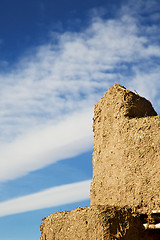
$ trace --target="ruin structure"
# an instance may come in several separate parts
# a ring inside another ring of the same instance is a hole
[[[94,118],[93,122],[94,140],[93,165],[93,178],[91,188],[91,205],[95,205],[99,204],[103,205],[107,204],[122,207],[126,205],[138,208],[144,211],[154,209],[160,208],[160,118],[155,111],[149,101],[126,89],[120,85],[114,85],[95,106]]]
[[[94,139],[93,166],[93,179],[91,185],[91,207],[85,208],[78,208],[72,211],[58,212],[51,215],[44,219],[41,225],[41,240],[114,240],[118,239],[127,240],[147,240],[160,239],[160,118],[155,111],[149,101],[135,93],[128,90],[121,85],[115,84],[100,100],[95,106],[93,123]]]

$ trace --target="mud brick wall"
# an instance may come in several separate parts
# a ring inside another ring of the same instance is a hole
[[[57,212],[44,219],[40,227],[41,233],[40,240],[136,240],[160,240],[160,230],[153,231],[149,230],[145,230],[141,217],[145,215],[150,216],[151,210],[160,210],[160,118],[155,111],[149,101],[126,89],[122,85],[115,84],[95,106],[95,112],[93,121],[94,141],[93,164],[93,178],[91,186],[91,207],[83,208],[78,208],[72,211]]]
[[[139,215],[133,215],[131,209],[105,206],[96,206],[94,207],[82,208],[78,208],[70,212],[69,211],[59,212],[53,214],[46,218],[43,222],[41,226],[41,240],[115,240],[119,239],[124,240],[136,240],[144,239],[144,231],[143,226],[139,219]]]
[[[104,205],[108,204],[112,206],[118,206],[122,207],[126,205],[144,211],[160,209],[160,118],[155,111],[149,101],[130,91],[125,89],[122,85],[115,84],[101,99],[95,106],[94,118],[93,122],[94,140],[93,165],[93,178],[91,186],[91,206],[98,205]]]

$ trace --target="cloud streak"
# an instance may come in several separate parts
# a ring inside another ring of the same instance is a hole
[[[83,152],[90,150],[93,144],[93,140],[91,128],[92,124],[92,112],[89,108],[88,110],[83,112],[75,113],[56,124],[52,125],[43,126],[26,133],[18,138],[13,142],[2,145],[0,149],[1,157],[0,180],[1,181],[11,180],[25,175],[30,172],[41,168],[50,164],[66,158],[73,157]]]
[[[147,37],[145,31],[141,32],[136,19],[127,15],[123,14],[122,18],[106,20],[99,18],[93,18],[89,27],[82,32],[78,33],[67,32],[59,35],[57,44],[52,43],[52,39],[48,44],[33,49],[34,54],[30,53],[19,61],[11,73],[0,74],[0,99],[1,139],[3,141],[12,140],[26,129],[32,128],[39,124],[46,124],[48,120],[53,119],[61,118],[62,115],[77,111],[87,105],[91,107],[110,85],[116,81],[124,81],[129,77],[128,81],[132,79],[135,74],[143,72],[147,67],[149,62],[154,64],[150,66],[151,72],[157,63],[153,61],[153,57],[160,58],[160,49],[159,45],[151,43],[148,35]]]
[[[83,201],[89,199],[90,195],[89,193],[90,189],[91,180],[85,180],[87,181],[78,182],[64,185],[47,189],[43,191],[25,196],[9,200],[4,202],[0,202],[0,217],[1,217],[14,214],[22,213],[35,210],[52,207],[58,206],[75,202]]]
[[[158,33],[157,23],[153,21],[150,29],[144,24],[137,10],[132,15],[128,9],[124,8],[116,19],[104,19],[96,16],[91,18],[90,25],[80,32],[66,32],[62,34],[57,34],[53,33],[51,39],[47,44],[33,49],[14,66],[16,67],[8,73],[0,73],[0,129],[1,133],[0,140],[1,145],[0,150],[1,159],[0,166],[0,181],[4,181],[22,176],[30,172],[65,158],[75,156],[90,149],[92,145],[92,138],[91,129],[88,125],[88,121],[91,127],[91,112],[94,104],[114,82],[123,84],[127,87],[138,90],[139,94],[146,96],[153,102],[153,106],[160,102],[160,97],[159,93],[160,89],[159,74],[160,46],[155,40]]]

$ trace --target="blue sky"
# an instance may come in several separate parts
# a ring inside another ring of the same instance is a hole
[[[114,83],[120,83],[150,100],[158,114],[160,113],[160,36],[159,32],[160,26],[160,6],[158,0],[137,1],[117,0],[112,1],[94,0],[79,1],[75,0],[61,0],[57,1],[45,0],[12,1],[6,0],[1,3],[0,14],[0,143],[0,231],[2,240],[34,240],[39,239],[41,219],[58,210],[71,210],[79,206],[90,206],[89,191],[92,174],[92,158],[93,144],[92,121],[94,105]]]

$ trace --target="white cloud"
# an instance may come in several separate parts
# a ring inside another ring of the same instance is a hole
[[[40,192],[21,197],[9,200],[4,202],[0,202],[0,217],[20,213],[46,208],[58,206],[75,202],[79,202],[90,198],[90,188],[91,180],[85,180],[87,181],[78,182],[70,184],[63,185],[56,187],[50,188]]]
[[[129,73],[119,74],[122,65],[128,68],[128,64],[136,64],[145,61],[152,61],[151,57],[160,57],[160,47],[154,44],[150,44],[147,38],[140,33],[137,25],[135,19],[125,15],[121,19],[115,20],[103,20],[99,18],[93,18],[91,26],[81,33],[65,33],[60,36],[58,45],[50,44],[38,47],[34,54],[22,59],[10,74],[0,74],[0,127],[1,133],[0,141],[6,141],[11,140],[26,129],[32,128],[40,124],[46,124],[49,118],[55,120],[63,114],[77,111],[87,105],[92,106],[104,92],[110,86],[116,81],[121,81],[121,79],[128,77]]]
[[[86,109],[92,108],[95,103],[113,83],[120,83],[138,90],[151,99],[155,103],[160,101],[159,89],[160,85],[158,67],[160,55],[160,47],[155,40],[152,44],[153,34],[155,39],[159,32],[154,22],[148,33],[147,27],[140,19],[135,17],[123,9],[123,14],[114,19],[103,19],[96,16],[92,20],[90,26],[81,32],[77,33],[67,32],[57,36],[58,41],[55,45],[51,39],[50,43],[38,47],[32,51],[15,65],[15,69],[8,73],[0,73],[0,130],[1,134],[0,139],[1,146],[0,151],[1,159],[0,168],[2,173],[0,177],[1,181],[12,179],[64,158],[74,156],[91,148],[91,132],[87,129],[91,129],[84,122],[90,120],[91,114],[86,114]],[[78,113],[81,117],[77,120]],[[87,140],[83,142],[82,139]]]
[[[30,172],[41,168],[50,164],[66,158],[73,157],[83,152],[87,151],[91,149],[93,144],[92,129],[92,112],[89,108],[86,111],[75,113],[56,124],[53,124],[42,127],[26,133],[17,138],[16,140],[10,143],[3,144],[0,149],[1,158],[0,167],[0,181],[4,181],[14,179],[21,176],[25,175]]]

